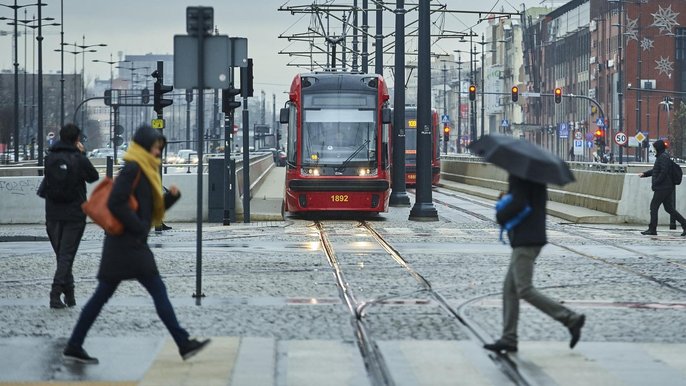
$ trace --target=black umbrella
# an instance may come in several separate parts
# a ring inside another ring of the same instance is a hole
[[[477,155],[481,156],[486,160],[504,169],[509,173],[520,178],[544,184],[564,185],[575,180],[573,175],[566,162],[548,151],[527,141],[503,135],[485,135],[469,145],[469,149]]]

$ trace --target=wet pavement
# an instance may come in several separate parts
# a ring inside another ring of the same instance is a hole
[[[311,220],[288,217],[285,221],[269,221],[230,225],[204,224],[203,240],[202,299],[193,297],[196,287],[195,224],[174,223],[172,230],[150,235],[150,242],[180,322],[192,335],[214,338],[208,349],[183,363],[143,288],[134,282],[123,283],[93,326],[83,347],[101,361],[96,367],[63,363],[60,353],[83,303],[93,291],[102,245],[102,232],[89,224],[74,265],[77,307],[63,310],[48,309],[48,295],[55,261],[42,225],[0,225],[0,356],[0,384],[60,384],[259,385],[371,385],[351,321]],[[578,348],[569,351],[567,330],[526,304],[521,309],[519,354],[509,355],[531,385],[601,385],[686,384],[686,329],[686,258],[678,231],[661,230],[657,237],[640,236],[640,225],[580,225],[549,216],[549,243],[538,260],[535,281],[540,289],[588,316]],[[362,300],[388,297],[367,310],[365,318],[395,385],[499,385],[512,383],[473,337],[454,319],[438,310],[434,301],[411,288],[391,260],[353,220],[323,222],[337,241],[337,255],[355,293]],[[439,189],[434,196],[445,204],[436,204],[440,219],[434,223],[407,222],[410,208],[395,208],[367,221],[456,308],[463,306],[464,314],[493,339],[499,335],[501,318],[499,293],[511,249],[499,242],[491,201]]]

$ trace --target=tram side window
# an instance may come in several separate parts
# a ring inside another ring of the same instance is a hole
[[[382,152],[381,166],[384,170],[389,167],[389,136],[390,124],[383,124],[382,127],[383,131],[382,144]]]
[[[295,105],[291,103],[289,107],[288,138],[287,158],[289,163],[292,165],[296,165],[297,133],[297,110]]]

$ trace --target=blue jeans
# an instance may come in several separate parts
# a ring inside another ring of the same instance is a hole
[[[183,347],[189,340],[189,333],[179,325],[173,308],[169,300],[164,282],[159,274],[153,276],[138,278],[138,282],[145,287],[152,297],[158,315],[172,336],[178,347]],[[89,330],[95,321],[103,307],[114,293],[121,281],[109,281],[99,280],[98,285],[93,295],[84,306],[70,338],[68,344],[74,347],[81,347]]]

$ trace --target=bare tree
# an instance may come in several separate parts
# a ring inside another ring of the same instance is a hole
[[[684,131],[686,128],[686,104],[682,101],[680,101],[677,108],[674,111],[669,127],[669,139],[671,146],[671,151],[673,157],[686,158],[684,151],[686,148],[686,138]]]

